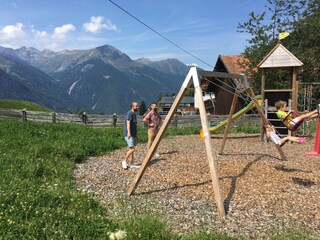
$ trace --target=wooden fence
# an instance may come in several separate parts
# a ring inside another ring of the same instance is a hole
[[[0,109],[0,119],[19,119],[23,121],[41,122],[56,123],[64,123],[83,124],[91,126],[104,127],[122,127],[124,123],[124,115],[117,115],[115,119],[115,115],[89,114],[84,113],[80,115],[76,114],[65,113],[47,112],[31,111],[23,109],[24,110],[10,109]],[[172,119],[169,127],[201,126],[201,121],[199,115],[175,115]],[[256,115],[251,115],[247,114],[238,120],[234,124],[246,122],[258,124],[260,123],[260,118]],[[208,115],[208,120],[210,123],[210,125],[216,125],[227,118],[227,115]],[[142,116],[138,116],[138,126],[142,127],[144,124],[142,120]],[[166,116],[162,116],[163,120],[164,120]]]

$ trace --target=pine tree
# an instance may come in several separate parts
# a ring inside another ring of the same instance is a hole
[[[140,104],[139,111],[139,115],[142,116],[143,116],[143,115],[147,110],[147,108],[145,102],[142,100]]]

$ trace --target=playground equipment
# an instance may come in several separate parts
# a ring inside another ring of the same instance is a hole
[[[275,111],[269,111],[269,105],[274,106],[275,102],[279,100],[287,101],[289,109],[292,110],[297,111],[298,97],[298,72],[299,68],[304,64],[279,42],[277,44],[262,61],[258,64],[258,68],[262,70],[261,87],[261,93],[264,104],[269,104],[265,106],[265,113],[268,120],[274,127],[275,125],[276,130],[281,136],[287,135],[291,135],[290,129],[285,128],[282,123],[280,119],[276,116]],[[289,83],[289,87],[286,89],[267,89],[266,86],[267,72],[274,69],[283,69],[291,71],[291,79]],[[265,139],[264,138],[264,134],[263,127],[261,127],[261,140]]]
[[[320,118],[318,118],[317,128],[316,133],[316,138],[315,142],[314,151],[310,152],[306,152],[305,155],[310,156],[320,156]]]
[[[202,92],[199,80],[199,75],[203,77],[220,78],[224,78],[233,79],[236,87],[233,98],[227,124],[226,125],[223,142],[220,152],[223,150],[225,143],[232,116],[234,112],[238,98],[240,92],[246,92],[250,97],[254,103],[257,109],[263,124],[267,125],[268,123],[263,111],[259,104],[257,99],[246,76],[242,74],[233,74],[218,72],[212,72],[199,70],[195,67],[191,67],[175,99],[156,137],[148,151],[128,192],[130,196],[133,194],[158,146],[169,124],[175,113],[177,108],[185,93],[192,85],[195,89],[195,96],[199,104],[199,109],[202,127],[204,134],[204,139],[213,188],[219,216],[225,216],[225,209],[219,184],[219,180],[213,148],[213,142],[210,134]],[[283,151],[278,145],[275,145],[283,161],[285,158]]]
[[[248,105],[239,111],[232,115],[231,122],[233,122],[241,117],[248,112],[256,107],[255,102],[252,100]],[[214,132],[219,130],[226,126],[227,122],[228,124],[228,119],[227,119],[214,126],[209,127],[209,129],[210,133],[214,133]],[[256,95],[256,97],[258,101],[260,107],[262,103],[262,98],[259,94],[257,97]],[[200,138],[203,139],[204,137],[203,129],[201,129],[200,134]]]

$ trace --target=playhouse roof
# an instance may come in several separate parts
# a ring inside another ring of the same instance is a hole
[[[258,68],[268,68],[287,67],[299,67],[303,65],[303,63],[288,50],[280,43],[278,43],[269,53],[258,65]]]
[[[222,63],[226,69],[228,73],[232,73],[237,74],[243,73],[247,70],[244,68],[238,64],[249,60],[246,58],[240,55],[219,55],[215,68],[220,68],[218,65]]]

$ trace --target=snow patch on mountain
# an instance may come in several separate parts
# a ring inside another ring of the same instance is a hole
[[[97,103],[90,109],[94,110],[96,108],[97,104]]]
[[[94,65],[92,64],[87,64],[79,71],[84,72],[86,72],[90,70],[90,69],[94,67]]]
[[[68,95],[69,94],[70,96],[71,92],[75,86],[78,82],[79,80],[75,82],[69,87]]]
[[[108,79],[112,77],[107,75],[106,75],[102,76],[107,80]]]

